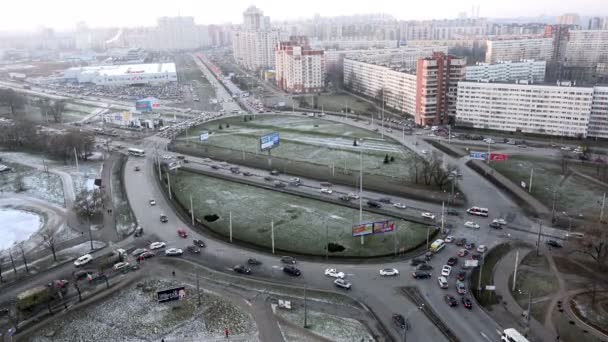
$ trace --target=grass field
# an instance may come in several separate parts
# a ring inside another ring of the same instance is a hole
[[[315,108],[322,109],[325,111],[336,112],[343,112],[347,108],[356,115],[360,114],[363,116],[368,116],[372,113],[377,114],[377,111],[374,105],[349,94],[330,94],[332,95],[310,96],[306,96],[294,99],[299,100],[300,98],[305,100],[307,104],[304,108],[312,108],[314,101]],[[300,104],[297,100],[295,104]]]
[[[363,161],[364,173],[396,177],[410,177],[410,161],[413,156],[413,152],[391,140],[382,140],[378,134],[344,124],[331,122],[315,118],[278,116],[258,116],[255,120],[246,122],[241,118],[235,117],[209,123],[189,132],[189,137],[183,135],[179,137],[178,141],[198,142],[199,132],[208,131],[212,132],[211,138],[200,145],[212,145],[252,153],[259,153],[259,137],[272,132],[280,132],[280,146],[271,151],[272,156],[298,161],[324,165],[328,167],[343,168],[358,171],[360,167],[360,149],[363,149]],[[395,158],[394,162],[383,164],[384,158],[387,154]],[[363,139],[358,148],[354,147],[352,142],[356,139]],[[221,124],[223,129],[218,129]]]
[[[192,195],[195,215],[213,230],[225,236],[229,236],[229,216],[232,211],[233,238],[271,249],[271,220],[274,224],[275,248],[303,254],[324,255],[326,240],[344,246],[344,250],[330,255],[349,256],[367,256],[388,255],[394,253],[396,243],[399,248],[410,249],[425,241],[427,230],[426,226],[363,211],[363,222],[370,222],[391,219],[396,220],[398,233],[396,238],[390,233],[367,236],[364,245],[360,245],[360,239],[351,237],[351,226],[359,222],[359,214],[357,210],[323,202],[217,179],[183,171],[180,171],[175,177],[171,177],[172,186],[177,198],[185,207],[189,207],[190,196]],[[217,220],[210,222],[202,219],[207,215],[219,215]]]
[[[527,185],[530,179],[531,169],[534,169],[534,175],[532,189],[532,195],[549,208],[552,208],[554,192],[555,189],[555,207],[556,212],[560,213],[564,211],[573,217],[583,214],[585,215],[591,212],[598,211],[600,207],[603,194],[608,188],[604,188],[583,178],[573,174],[564,179],[561,173],[561,166],[559,161],[520,156],[510,156],[508,162],[491,164],[495,169],[515,183],[520,184],[523,180]]]

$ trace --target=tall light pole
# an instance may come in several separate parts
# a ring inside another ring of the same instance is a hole
[[[572,226],[572,222],[571,217],[567,214],[568,213],[564,211],[561,213],[567,217],[569,222],[568,229],[568,235],[570,235]]]
[[[360,148],[360,170],[359,191],[359,224],[361,224],[363,220],[362,217],[362,184],[363,174],[362,153],[362,148]],[[364,235],[362,235],[361,238],[361,245],[365,244],[364,243]]]
[[[404,318],[404,325],[403,329],[402,342],[406,342],[406,333],[408,329],[408,321],[410,316],[415,313],[420,311],[424,308],[424,304],[421,304],[421,305],[411,310]]]

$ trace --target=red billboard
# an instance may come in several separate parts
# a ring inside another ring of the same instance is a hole
[[[490,161],[494,161],[498,162],[503,161],[507,161],[508,157],[506,154],[496,153],[490,153]]]
[[[375,234],[389,232],[394,231],[395,227],[395,223],[392,221],[382,221],[378,222],[374,222],[373,225],[373,233]]]
[[[395,225],[394,221],[390,221],[381,221],[370,223],[365,223],[352,226],[352,236],[355,237],[367,235],[384,233],[394,231],[395,229]]]

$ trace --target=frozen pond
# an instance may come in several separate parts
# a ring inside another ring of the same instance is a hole
[[[8,208],[0,208],[0,235],[3,237],[0,240],[0,250],[7,248],[13,245],[13,243],[26,240],[42,226],[42,220],[40,216],[31,212]]]

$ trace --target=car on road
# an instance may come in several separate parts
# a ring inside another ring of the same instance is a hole
[[[249,274],[251,273],[251,269],[243,265],[239,264],[240,265],[235,265],[233,268],[234,271],[241,274]]]
[[[400,203],[394,203],[393,206],[400,209],[405,209],[408,207],[404,204]]]
[[[350,201],[350,198],[346,195],[341,195],[340,194],[339,199],[346,202]]]
[[[499,223],[492,221],[489,225],[489,227],[496,229],[502,229],[502,227]]]
[[[379,274],[382,276],[395,276],[399,275],[399,271],[397,269],[393,268],[384,268],[379,271]]]
[[[359,196],[353,193],[349,193],[348,196],[350,199],[359,199]]]
[[[371,200],[370,199],[367,203],[368,206],[372,208],[381,208],[381,204],[377,202]]]
[[[429,212],[423,212],[421,215],[423,218],[433,220],[435,219],[435,215]]]
[[[273,184],[274,187],[278,188],[282,188],[286,187],[286,184],[280,181],[275,181]]]
[[[563,247],[562,244],[555,240],[549,240],[545,242],[547,245],[552,247],[559,248]]]
[[[127,268],[129,265],[129,263],[127,262],[119,262],[113,265],[113,270],[115,271],[119,271],[119,270]]]
[[[281,258],[281,262],[288,264],[296,264],[296,262],[297,262],[295,258],[290,256],[282,256]]]
[[[74,265],[77,267],[79,267],[87,264],[93,260],[93,258],[90,254],[86,254],[78,258],[74,261]]]
[[[450,307],[454,307],[458,306],[458,302],[454,296],[450,295],[445,295],[444,298],[446,302]]]
[[[479,245],[476,250],[479,253],[485,253],[487,249],[488,248],[484,245]]]
[[[80,271],[75,271],[73,274],[73,279],[77,281],[80,280],[87,278],[88,274],[89,276],[89,271],[83,270],[78,270]]]
[[[288,266],[283,267],[283,272],[288,274],[292,276],[299,276],[301,275],[301,271],[295,267],[290,265]]]
[[[469,242],[464,245],[465,249],[470,250],[474,249],[476,245],[474,242]]]
[[[178,229],[177,232],[178,236],[180,236],[182,238],[187,238],[188,236],[187,232],[185,231],[187,230],[182,229]]]
[[[403,315],[394,313],[392,316],[392,319],[397,328],[402,330],[406,329],[407,325],[407,323]]]
[[[329,268],[325,270],[324,274],[327,276],[333,277],[336,278],[344,278],[345,274],[343,272],[339,272],[335,269],[331,268]]]
[[[276,176],[280,174],[278,170],[272,170],[270,173],[271,175]]]
[[[193,239],[193,244],[198,247],[203,248],[207,247],[206,246],[204,242],[202,241],[204,240],[199,240],[195,239],[194,241]]]
[[[180,256],[183,254],[183,250],[178,248],[170,248],[166,250],[165,253],[166,256]]]
[[[458,253],[458,256],[461,257],[466,257],[469,253],[469,251],[465,249],[460,249]]]
[[[466,238],[462,238],[457,240],[456,240],[455,244],[457,245],[455,246],[463,246],[465,245],[467,241]]]
[[[458,273],[457,278],[458,281],[464,281],[466,278],[466,271],[462,271]]]
[[[241,174],[244,176],[252,176],[253,174],[247,171],[246,171]]]
[[[439,287],[443,289],[447,289],[448,287],[448,281],[446,277],[444,276],[440,276],[439,278],[438,276],[438,281]]]
[[[248,264],[251,265],[258,266],[256,265],[261,265],[262,263],[262,262],[254,258],[249,258],[247,261]]]
[[[452,208],[448,208],[450,209],[447,209],[447,215],[454,216],[459,216],[460,214],[458,210]]]
[[[448,236],[444,239],[445,244],[446,243],[451,243],[455,241],[455,238],[453,236],[450,235]]]
[[[162,214],[160,214],[160,222],[164,223],[168,222],[168,219],[166,215]]]
[[[507,225],[507,221],[503,218],[495,218],[497,219],[493,219],[492,222],[498,223],[499,225],[503,226]]]
[[[348,282],[348,281],[341,278],[339,278],[334,280],[334,284],[338,287],[343,288],[348,290],[351,289],[352,285],[352,283]]]
[[[138,248],[134,250],[131,254],[131,255],[136,257],[148,251],[146,248]]]
[[[148,251],[141,254],[136,258],[141,261],[155,256],[156,254],[154,252]]]
[[[442,268],[441,273],[442,276],[449,277],[449,276],[451,273],[452,267],[448,265],[444,265]]]
[[[200,254],[201,253],[201,249],[196,246],[190,245],[192,246],[187,246],[186,249],[188,252],[196,254]]]
[[[479,229],[480,227],[480,225],[472,221],[466,221],[464,224],[465,227],[468,228],[475,229]]]
[[[431,273],[427,272],[420,271],[416,271],[412,273],[413,278],[416,279],[426,279],[431,277]]]
[[[465,296],[464,295],[461,299],[461,301],[463,305],[466,309],[472,309],[472,300]]]
[[[419,271],[429,271],[433,269],[434,268],[430,265],[425,263],[426,264],[421,264],[416,267],[416,270]]]
[[[290,182],[295,183],[299,183],[297,184],[301,183],[301,179],[297,177],[292,177],[291,179],[290,177]]]
[[[328,194],[332,194],[333,192],[333,190],[326,188],[321,188],[320,191],[321,193]]]
[[[379,198],[378,201],[382,203],[390,204],[391,203],[391,199],[390,198],[386,198],[386,197],[384,198]]]
[[[137,226],[134,231],[134,236],[137,237],[142,236],[143,234],[143,227],[139,226]]]
[[[422,150],[421,152],[422,154],[426,154],[429,152],[426,150]]]
[[[417,266],[421,264],[424,264],[425,262],[425,261],[419,258],[413,258],[412,260],[411,258],[410,265],[413,266]]]
[[[170,155],[163,155],[162,158],[166,160],[172,159],[172,156]]]
[[[448,267],[449,266],[453,266],[457,264],[458,260],[458,258],[454,257],[450,257],[447,262]]]
[[[219,166],[215,165],[211,165],[211,168],[215,170],[218,170],[219,168]]]
[[[164,242],[153,242],[149,245],[149,249],[152,250],[164,248],[166,247],[166,243]]]
[[[457,292],[459,295],[463,295],[467,293],[466,286],[464,283],[465,282],[458,281],[456,284]]]

